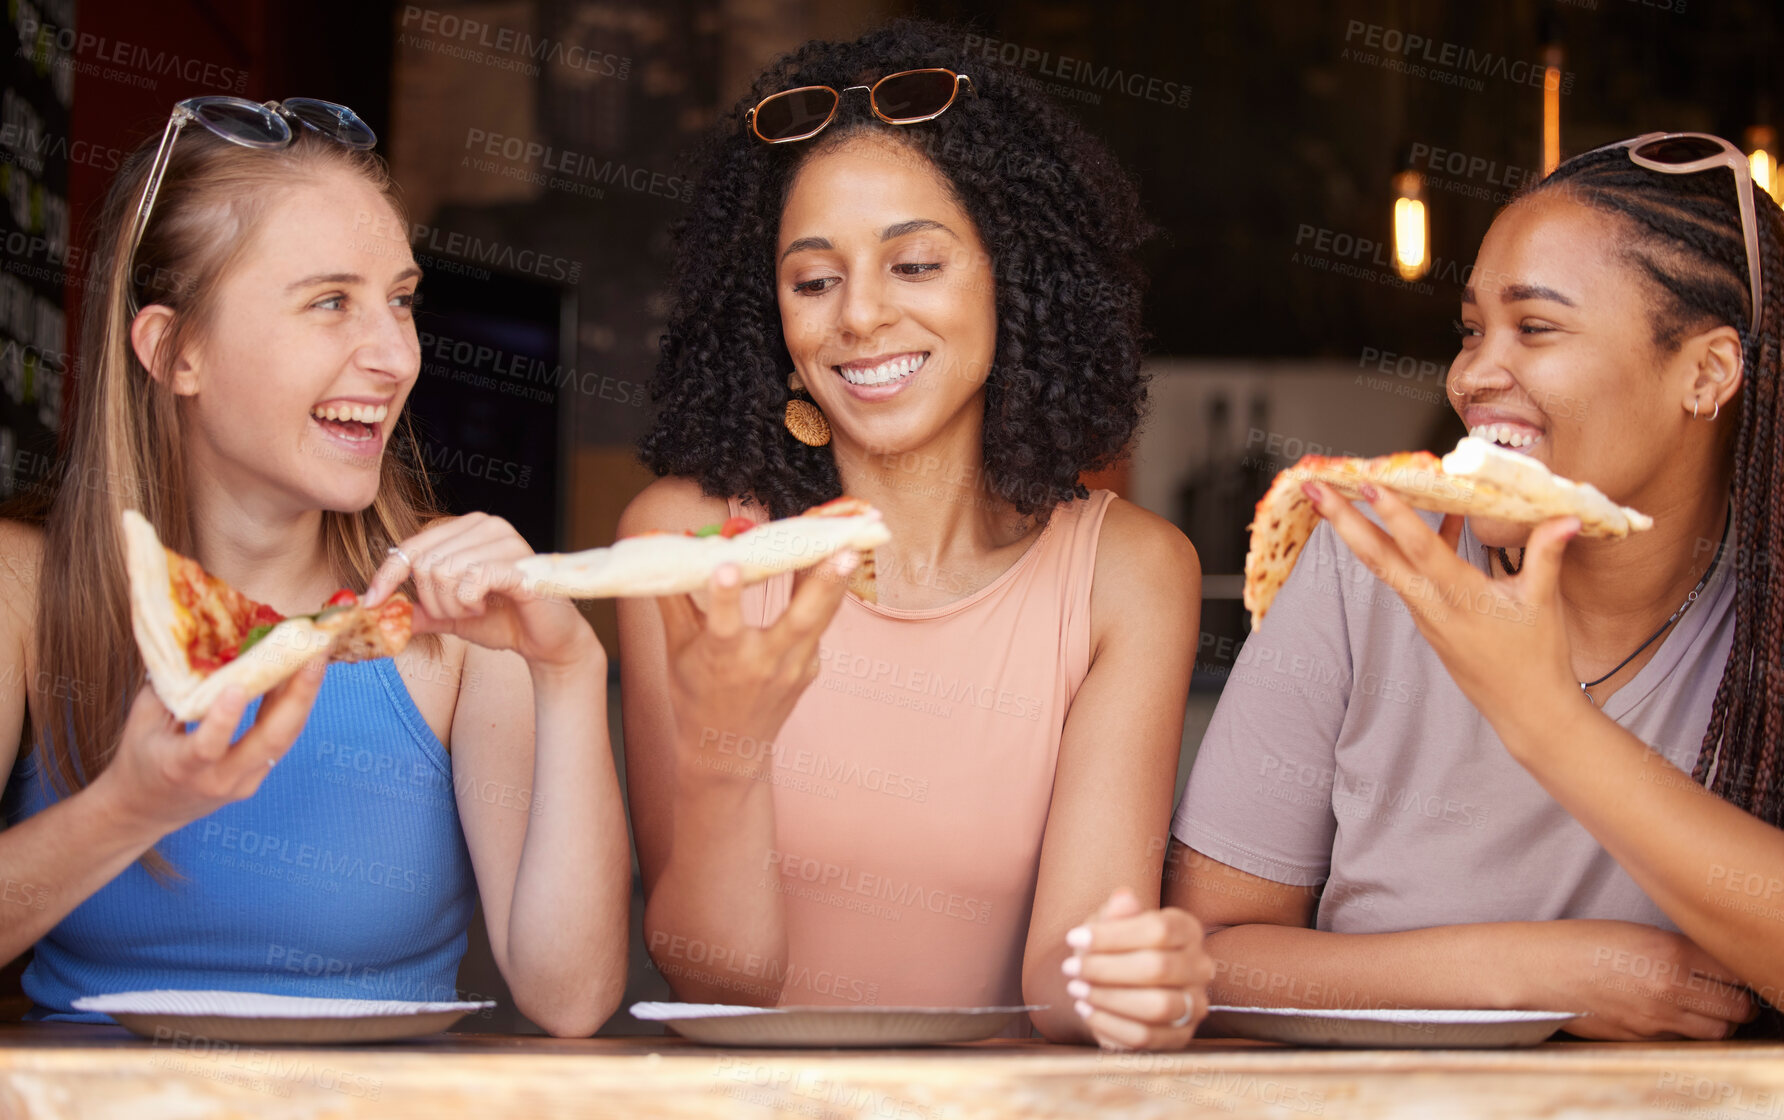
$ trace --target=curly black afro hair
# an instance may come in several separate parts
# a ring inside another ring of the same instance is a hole
[[[877,129],[925,156],[949,182],[989,252],[996,277],[997,346],[986,384],[983,454],[986,487],[1025,515],[1045,515],[1060,502],[1087,494],[1079,476],[1121,456],[1145,411],[1146,385],[1140,370],[1143,275],[1133,254],[1148,232],[1133,185],[1106,150],[1046,98],[1032,78],[969,53],[967,32],[932,23],[901,20],[850,43],[811,42],[771,65],[718,125],[700,153],[693,204],[680,229],[673,284],[674,301],[651,390],[659,409],[639,452],[656,474],[694,477],[711,497],[752,495],[774,516],[788,516],[842,494],[833,452],[800,444],[782,425],[791,360],[782,336],[773,265],[781,211],[800,162],[858,129]],[[908,126],[885,126],[857,93],[846,97],[835,122],[814,140],[770,146],[751,136],[742,122],[746,111],[769,94],[804,85],[867,85],[885,74],[922,67],[944,67],[969,75],[974,87],[936,120]]]

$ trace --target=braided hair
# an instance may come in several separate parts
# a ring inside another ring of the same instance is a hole
[[[1675,350],[1687,334],[1723,323],[1741,332],[1744,376],[1736,406],[1731,502],[1742,562],[1735,563],[1735,634],[1693,775],[1716,794],[1774,826],[1784,827],[1784,792],[1777,747],[1784,730],[1784,689],[1780,685],[1784,598],[1767,587],[1772,563],[1784,550],[1784,456],[1780,455],[1781,412],[1779,335],[1784,318],[1784,213],[1765,191],[1754,189],[1763,307],[1752,309],[1744,238],[1731,174],[1721,167],[1690,174],[1667,174],[1632,163],[1625,148],[1588,153],[1563,164],[1530,194],[1566,189],[1575,200],[1620,218],[1631,235],[1620,251],[1653,284],[1655,344]]]
[[[781,213],[795,174],[807,159],[866,129],[904,146],[899,150],[943,176],[982,237],[996,275],[996,345],[986,382],[982,442],[984,486],[1024,515],[1044,515],[1060,502],[1087,494],[1079,476],[1118,459],[1139,423],[1148,394],[1140,368],[1142,273],[1133,252],[1148,232],[1135,187],[1109,154],[1019,72],[969,51],[973,35],[933,23],[900,19],[851,43],[812,42],[772,63],[710,134],[700,155],[694,199],[679,233],[668,323],[651,389],[658,415],[640,445],[641,458],[656,474],[692,477],[712,496],[753,495],[774,516],[786,516],[842,494],[833,449],[799,444],[782,426],[791,358],[782,335],[774,263]],[[888,126],[870,114],[860,93],[846,95],[835,122],[813,140],[770,146],[747,134],[743,114],[765,96],[797,87],[868,85],[886,73],[942,66],[970,76],[974,89],[937,118],[911,126]]]

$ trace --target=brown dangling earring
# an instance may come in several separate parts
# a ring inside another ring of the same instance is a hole
[[[832,431],[827,419],[815,403],[800,395],[805,393],[804,384],[797,370],[788,374],[788,389],[794,395],[786,404],[784,422],[786,429],[800,442],[813,447],[823,447],[831,441]]]

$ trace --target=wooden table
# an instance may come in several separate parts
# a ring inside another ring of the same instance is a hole
[[[1566,1043],[1509,1051],[1322,1051],[1212,1040],[1176,1055],[1123,1055],[1022,1041],[896,1051],[735,1051],[707,1049],[664,1038],[553,1039],[509,1036],[441,1035],[406,1043],[334,1048],[240,1047],[188,1039],[151,1044],[117,1028],[50,1024],[0,1025],[0,1118],[290,1118],[613,1117],[797,1117],[806,1120],[970,1120],[983,1117],[1178,1117],[1193,1116],[1344,1117],[1657,1117],[1692,1120],[1767,1120],[1784,1116],[1784,1046],[1748,1043],[1623,1045]]]

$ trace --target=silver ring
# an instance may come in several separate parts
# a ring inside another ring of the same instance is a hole
[[[1181,1028],[1189,1024],[1194,1015],[1195,1005],[1195,999],[1186,991],[1182,993],[1186,1003],[1186,1011],[1178,1018],[1167,1025],[1173,1028]]]
[[[413,563],[404,551],[398,546],[393,545],[388,550],[387,555],[392,555],[401,558],[406,566],[413,568]]]

